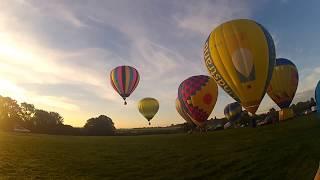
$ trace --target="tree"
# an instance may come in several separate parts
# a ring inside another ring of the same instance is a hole
[[[35,132],[54,134],[58,133],[61,134],[80,134],[79,129],[74,128],[74,130],[72,126],[67,126],[63,124],[64,119],[59,113],[55,112],[49,112],[42,110],[36,109],[34,105],[24,102],[19,105],[16,100],[12,99],[9,97],[4,97],[0,96],[0,129],[9,131],[13,130],[15,126],[21,126]]]
[[[34,106],[34,105],[26,103],[25,101],[23,104],[22,102],[20,106],[21,108],[23,123],[24,127],[29,129],[31,129],[29,130],[34,129],[35,124],[34,123],[34,118],[36,110]]]
[[[39,109],[35,110],[34,118],[33,119],[35,127],[35,130],[39,132],[46,132],[46,133],[50,132],[50,130],[56,129],[57,126],[63,124],[63,119],[61,115],[55,112],[49,112],[42,110],[37,110]]]
[[[20,106],[17,103],[17,101],[12,99],[8,97],[4,97],[0,96],[0,128],[4,130],[11,130],[14,128],[15,124],[22,122],[22,114]]]
[[[49,114],[52,122],[56,125],[60,125],[63,124],[64,119],[63,118],[59,113],[55,112],[50,112]]]
[[[87,134],[88,135],[99,135],[97,136],[104,135],[114,135],[115,131],[114,123],[113,123],[112,119],[104,115],[100,115],[99,117],[95,118],[91,118],[88,120],[87,121],[84,127],[85,131]]]

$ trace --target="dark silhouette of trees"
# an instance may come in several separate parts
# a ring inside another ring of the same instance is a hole
[[[14,125],[22,121],[21,116],[22,112],[20,107],[17,103],[17,101],[12,99],[8,97],[4,97],[0,96],[0,127],[4,130],[9,130],[13,129]]]
[[[34,105],[25,102],[20,105],[14,100],[8,97],[4,97],[0,96],[0,129],[8,131],[12,131],[16,125],[17,126],[27,128],[33,132],[50,133],[54,133],[58,126],[63,125],[63,117],[59,113],[53,112],[48,112],[43,110],[39,110],[34,107]]]
[[[298,102],[297,104],[293,104],[290,106],[293,110],[296,115],[304,115],[302,114],[306,111],[311,111],[311,107],[316,106],[316,102],[315,102],[314,98],[312,98],[308,101],[302,102]]]
[[[102,115],[96,118],[92,118],[88,120],[84,128],[75,128],[69,125],[64,125],[64,119],[59,113],[55,112],[50,112],[43,110],[35,108],[34,104],[29,104],[24,102],[19,105],[16,100],[6,97],[0,96],[0,130],[12,131],[18,127],[27,129],[34,133],[38,133],[72,135],[114,135],[116,130],[112,121],[108,116]]]
[[[33,129],[34,129],[35,123],[34,118],[36,110],[36,107],[35,109],[34,105],[26,103],[25,101],[24,103],[20,103],[22,104],[20,105],[22,114],[23,122],[21,125],[26,128],[30,130]]]
[[[55,112],[49,112],[42,110],[35,110],[35,113],[33,119],[32,117],[33,125],[32,130],[36,132],[41,132],[43,133],[50,132],[54,133],[54,131],[57,127],[58,126],[63,124],[63,117],[59,114]]]
[[[113,123],[112,119],[104,115],[100,115],[99,117],[95,118],[90,118],[87,122],[84,127],[84,131],[85,131],[87,135],[93,135],[97,136],[106,135],[114,135],[116,130]]]

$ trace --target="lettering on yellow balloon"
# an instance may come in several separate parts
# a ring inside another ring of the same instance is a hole
[[[204,58],[206,66],[209,72],[215,80],[225,91],[226,92],[232,97],[236,100],[240,102],[240,101],[237,96],[233,93],[231,89],[224,80],[219,73],[218,73],[216,68],[214,64],[213,63],[210,53],[209,46],[209,41],[210,35],[206,42],[204,46]]]

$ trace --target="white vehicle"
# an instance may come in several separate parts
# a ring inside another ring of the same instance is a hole
[[[15,132],[28,133],[32,132],[31,131],[21,126],[17,125],[18,126],[14,126],[16,127],[12,130]]]

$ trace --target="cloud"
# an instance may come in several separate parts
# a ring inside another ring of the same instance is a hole
[[[251,17],[252,10],[249,1],[220,0],[216,1],[205,1],[189,3],[186,3],[185,11],[181,13],[177,13],[175,17],[176,22],[177,22],[179,27],[193,32],[199,33],[203,35],[208,35],[215,27],[224,22],[232,19],[239,18],[247,18]]]
[[[315,67],[311,69],[306,69],[303,71],[303,75],[299,82],[300,82],[298,89],[298,92],[302,92],[310,90],[314,90],[319,80],[320,74],[320,67]]]

